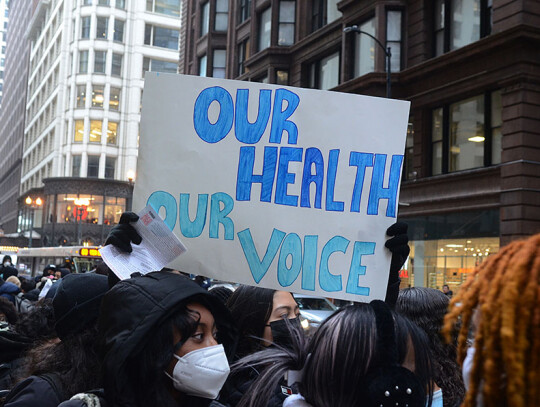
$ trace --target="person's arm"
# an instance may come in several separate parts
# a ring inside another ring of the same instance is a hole
[[[410,252],[410,248],[408,245],[408,237],[407,233],[408,225],[403,222],[397,222],[387,229],[386,234],[391,237],[385,244],[392,254],[389,277],[385,302],[393,309],[398,299],[400,281],[399,272],[404,264]]]

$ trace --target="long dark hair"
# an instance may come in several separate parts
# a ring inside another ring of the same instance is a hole
[[[444,407],[450,407],[460,405],[464,398],[465,390],[460,367],[457,362],[457,355],[456,342],[445,343],[441,334],[444,318],[448,310],[449,298],[443,293],[435,289],[423,287],[413,287],[400,291],[396,306],[396,311],[410,319],[426,333],[429,341],[429,346],[433,356],[433,380],[443,391],[443,401]]]
[[[381,340],[374,308],[368,304],[354,304],[340,309],[326,319],[315,333],[306,347],[298,343],[291,349],[270,348],[242,359],[233,366],[233,372],[249,366],[264,369],[242,400],[239,406],[260,407],[266,406],[268,400],[286,371],[303,369],[302,379],[299,385],[299,390],[309,404],[319,407],[352,406],[358,405],[359,400],[365,400],[371,378],[389,360],[386,354],[389,350],[381,345]],[[397,347],[398,338],[402,337],[402,331],[407,330],[407,325],[399,315],[388,312],[388,321],[391,330],[398,334],[391,337],[392,346]],[[301,340],[301,335],[292,335],[293,343]],[[418,385],[422,389],[430,381],[430,377]],[[403,351],[397,350],[397,357],[403,359]],[[420,395],[422,407],[425,403],[423,395]],[[423,349],[415,349],[415,353],[422,353]]]
[[[240,336],[236,353],[240,357],[248,355],[262,349],[261,341],[266,323],[270,317],[273,306],[273,298],[276,290],[244,285],[237,288],[228,301],[227,305],[237,326]]]
[[[212,306],[204,296],[194,295],[179,303],[172,312],[157,326],[140,351],[130,356],[126,361],[126,367],[124,371],[127,375],[127,388],[130,394],[116,395],[123,400],[130,401],[129,405],[145,407],[153,405],[163,407],[176,407],[177,403],[173,398],[169,390],[172,386],[172,381],[164,373],[173,358],[175,343],[173,333],[175,329],[180,333],[183,342],[196,332],[200,315],[196,312],[189,310],[186,304],[197,303],[202,305],[212,312],[215,318]],[[208,400],[185,396],[187,406],[196,406],[208,404]],[[219,322],[216,317],[216,325],[218,325],[218,341],[220,343]],[[107,381],[105,391],[107,392]]]
[[[29,351],[27,355],[28,362],[23,377],[31,375],[56,374],[60,381],[61,386],[66,397],[70,397],[78,393],[101,387],[100,373],[101,363],[98,355],[97,330],[95,324],[80,332],[69,336],[59,342],[45,342]]]

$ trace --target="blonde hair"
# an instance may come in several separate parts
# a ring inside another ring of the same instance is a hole
[[[6,282],[8,282],[12,283],[16,285],[20,288],[21,287],[21,283],[18,277],[14,276],[11,276],[6,279]]]
[[[517,407],[540,406],[540,233],[525,240],[512,242],[478,266],[450,303],[450,310],[445,319],[443,332],[449,340],[458,321],[460,325],[458,336],[458,362],[463,363],[467,350],[469,329],[473,321],[475,312],[479,310],[479,317],[474,340],[475,353],[469,387],[462,407],[475,407],[478,391],[482,392],[485,406]]]

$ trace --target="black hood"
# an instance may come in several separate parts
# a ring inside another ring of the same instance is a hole
[[[229,311],[220,301],[189,279],[183,276],[169,272],[160,271],[121,281],[114,286],[105,296],[102,303],[98,326],[102,341],[104,356],[103,369],[106,374],[104,386],[115,393],[130,392],[127,388],[125,366],[128,358],[138,354],[152,337],[152,332],[177,309],[179,304],[183,303],[191,297],[203,297],[208,304],[216,322],[221,341],[231,361],[237,336]]]

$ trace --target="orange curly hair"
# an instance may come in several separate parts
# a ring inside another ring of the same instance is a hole
[[[481,388],[485,407],[519,407],[540,406],[540,233],[525,240],[512,242],[478,266],[450,303],[450,312],[446,315],[443,331],[448,340],[455,331],[455,326],[459,321],[460,325],[458,336],[458,362],[463,363],[467,350],[467,339],[475,310],[479,310],[479,320],[474,338],[475,353],[469,387],[462,407],[476,407],[476,396]]]

